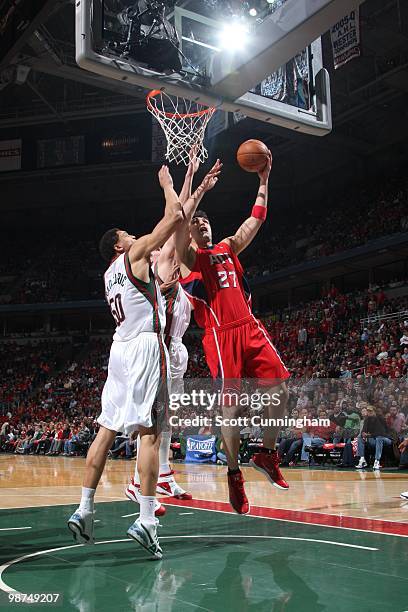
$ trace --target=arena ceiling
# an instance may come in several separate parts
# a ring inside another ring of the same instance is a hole
[[[332,88],[334,129],[332,134],[323,138],[311,137],[251,120],[244,121],[233,128],[228,138],[228,148],[219,142],[217,152],[224,156],[229,167],[224,186],[226,192],[237,190],[236,169],[232,163],[234,150],[243,139],[261,137],[272,150],[276,161],[273,187],[281,200],[288,196],[292,201],[318,198],[324,184],[335,190],[342,190],[346,184],[359,183],[366,177],[400,165],[407,155],[408,120],[408,3],[404,0],[366,0],[361,8],[362,56],[336,71],[332,70]],[[63,133],[72,134],[78,122],[105,118],[107,124],[115,121],[115,117],[130,117],[145,112],[144,91],[85,72],[77,67],[74,58],[74,2],[70,0],[55,0],[40,23],[14,56],[0,66],[0,139],[15,137],[24,129],[43,131],[45,126],[58,125]],[[0,180],[11,196],[1,202],[1,207],[26,206],[28,193],[41,189],[41,197],[31,199],[32,205],[41,205],[55,198],[55,184],[60,181],[61,202],[71,180],[77,183],[79,175],[85,178],[78,197],[89,199],[88,188],[93,198],[98,198],[98,191],[106,199],[129,200],[129,184],[125,177],[135,171],[142,174],[149,170],[138,163],[110,165],[109,180],[114,176],[124,177],[115,183],[115,191],[107,189],[106,167],[102,164],[98,166],[8,174],[0,175]],[[240,175],[239,189],[251,189],[251,177]],[[19,79],[18,66],[27,66],[25,78]],[[193,0],[186,0],[184,4],[187,8]]]

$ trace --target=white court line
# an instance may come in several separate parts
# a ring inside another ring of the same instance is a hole
[[[370,551],[378,551],[378,548],[365,547],[346,543],[314,539],[280,536],[246,535],[239,534],[235,535],[213,534],[201,534],[197,535],[181,535],[161,536],[159,540],[184,539],[234,538],[238,540],[247,539],[261,539],[265,540],[269,539],[299,541],[325,544],[343,547],[352,548]],[[5,583],[2,577],[4,572],[11,566],[27,559],[50,553],[74,548],[88,546],[84,544],[74,544],[40,551],[19,557],[3,564],[0,567],[0,589],[8,593],[17,593],[17,591]],[[111,544],[115,543],[132,542],[130,538],[118,539],[96,542],[96,545]]]
[[[14,527],[4,528],[0,528],[0,531],[13,530],[23,530],[30,529],[33,527],[29,526],[25,526],[27,527]]]
[[[194,515],[194,512],[182,512],[178,513],[180,516],[185,515]]]
[[[127,515],[122,515],[122,518],[125,518],[135,516],[137,516],[141,513],[137,512],[136,513],[126,514]]]

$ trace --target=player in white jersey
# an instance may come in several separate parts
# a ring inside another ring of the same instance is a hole
[[[190,322],[192,306],[183,289],[178,281],[180,270],[176,260],[174,239],[170,238],[161,250],[152,254],[152,261],[154,268],[156,280],[158,281],[165,307],[166,317],[166,324],[164,334],[164,340],[169,353],[170,376],[171,382],[171,393],[183,393],[184,387],[183,378],[188,366],[188,352],[182,340]],[[171,427],[162,430],[159,451],[159,477],[156,490],[157,494],[175,497],[179,499],[189,500],[193,497],[175,482],[174,473],[169,464],[169,456],[171,441]],[[136,463],[134,476],[125,491],[127,497],[131,500],[139,503],[140,480]],[[156,502],[156,517],[165,514],[165,507]],[[137,443],[139,448],[140,438]]]
[[[140,516],[128,530],[128,536],[134,539],[157,559],[163,557],[157,536],[155,513],[155,493],[159,470],[158,452],[161,426],[165,417],[168,373],[167,352],[163,339],[165,324],[165,312],[159,289],[150,265],[151,252],[167,241],[183,218],[184,212],[178,197],[174,190],[171,176],[167,167],[163,166],[159,173],[159,180],[165,194],[166,204],[165,214],[152,233],[137,239],[126,232],[115,228],[105,233],[100,244],[100,251],[111,263],[104,276],[106,297],[116,324],[109,360],[108,375],[102,394],[102,410],[98,419],[100,429],[88,452],[80,505],[68,521],[68,525],[78,543],[94,544],[93,525],[94,495],[105,465],[107,456],[118,431],[129,433],[138,428],[141,439],[138,466],[141,481]]]
[[[165,301],[166,317],[165,342],[169,352],[171,387],[171,393],[183,393],[184,387],[183,379],[188,365],[188,352],[182,340],[190,322],[192,306],[179,282],[180,266],[176,256],[174,235],[163,246],[152,254],[152,262],[156,278],[159,283],[161,293]],[[171,440],[171,428],[162,431],[159,452],[159,479],[157,484],[156,493],[162,495],[175,497],[179,499],[189,500],[193,497],[188,493],[175,481],[174,473],[169,464],[169,456]],[[193,158],[189,165],[182,190],[180,194],[180,201],[188,212],[190,202],[194,203],[216,184],[221,165],[218,160],[202,182],[192,198],[191,194],[193,177],[198,168],[199,162]],[[127,497],[131,500],[139,503],[140,480],[136,463],[134,476],[125,491]],[[156,516],[162,516],[165,512],[165,508],[157,500],[156,505]]]

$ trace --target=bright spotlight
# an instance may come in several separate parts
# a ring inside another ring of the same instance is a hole
[[[229,24],[225,24],[219,35],[219,44],[221,49],[230,50],[237,50],[244,47],[248,41],[248,30],[247,26],[241,23],[233,22]]]
[[[257,12],[256,8],[251,8],[249,11],[249,15],[252,17],[256,17],[257,16]]]

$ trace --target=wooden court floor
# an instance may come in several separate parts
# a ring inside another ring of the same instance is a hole
[[[20,609],[29,606],[11,601],[18,593],[59,595],[56,602],[43,603],[35,608],[86,611],[125,610],[165,612],[190,610],[223,611],[301,611],[329,610],[360,611],[389,610],[408,611],[408,505],[398,495],[408,488],[408,475],[400,472],[365,472],[312,469],[288,469],[284,472],[291,486],[288,492],[276,490],[258,472],[243,467],[251,509],[250,516],[236,516],[228,506],[224,467],[176,464],[177,479],[195,498],[184,503],[170,498],[163,499],[167,509],[159,530],[164,552],[163,561],[152,562],[137,545],[126,537],[126,530],[136,517],[139,507],[124,498],[123,490],[133,470],[133,462],[109,461],[97,495],[96,531],[97,545],[92,547],[75,546],[66,527],[66,521],[78,503],[85,460],[77,458],[0,455],[0,609]]]

